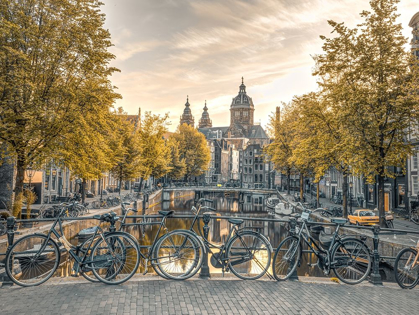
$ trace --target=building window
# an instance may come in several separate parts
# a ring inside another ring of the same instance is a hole
[[[263,171],[263,164],[260,164],[260,170]]]
[[[246,158],[245,160],[245,164],[248,164],[248,160]]]
[[[247,167],[244,168],[244,173],[247,173]]]
[[[255,174],[255,182],[259,181],[258,180],[258,176],[259,175]]]
[[[417,170],[418,168],[418,157],[416,153],[414,153],[416,154],[412,156],[412,169]]]
[[[368,201],[372,203],[373,201],[374,203],[374,186],[372,185],[368,185]]]
[[[251,167],[249,167],[249,173],[253,173],[251,172],[253,171]]]
[[[259,176],[259,181],[262,182],[263,182],[263,176],[261,173]]]
[[[418,176],[411,176],[412,180],[412,193],[413,195],[417,195],[418,193],[419,185],[418,180]]]
[[[246,111],[244,111],[243,114],[244,117],[247,117],[248,116],[248,112]]]
[[[398,187],[398,206],[403,207],[405,207],[404,199],[405,195],[405,185],[401,184],[399,184]]]
[[[252,150],[251,152],[250,150],[249,155],[252,156],[253,154]]]
[[[249,162],[249,164],[253,164],[252,161],[252,159],[250,159]]]
[[[247,197],[247,203],[251,203],[251,197],[249,194]]]

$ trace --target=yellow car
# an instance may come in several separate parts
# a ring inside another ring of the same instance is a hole
[[[354,212],[353,215],[348,215],[348,217],[350,224],[363,225],[372,225],[379,224],[379,219],[378,215],[371,210],[367,209],[359,209]]]

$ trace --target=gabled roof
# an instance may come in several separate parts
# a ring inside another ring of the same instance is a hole
[[[253,139],[269,139],[269,138],[263,128],[259,125],[254,125],[249,129],[248,138]]]

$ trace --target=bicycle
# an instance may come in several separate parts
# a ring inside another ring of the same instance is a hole
[[[401,288],[406,289],[412,289],[418,284],[419,280],[419,239],[416,246],[407,248],[401,250],[396,257],[394,268],[395,276],[396,281]]]
[[[26,287],[39,285],[45,282],[54,274],[58,267],[61,259],[60,245],[74,261],[72,272],[74,276],[91,271],[98,280],[107,284],[120,284],[130,279],[135,273],[140,262],[140,252],[138,243],[130,234],[123,232],[105,232],[98,226],[86,249],[82,249],[86,244],[76,246],[71,244],[64,235],[62,227],[62,218],[65,213],[65,208],[63,208],[47,234],[33,234],[25,236],[12,245],[6,254],[5,263],[6,273],[15,284]],[[115,216],[103,215],[97,215],[93,217],[102,222],[110,222],[119,218]],[[59,231],[55,230],[58,224]],[[59,241],[54,241],[53,236]]]
[[[323,270],[325,275],[329,275],[331,270],[343,282],[349,284],[356,284],[362,282],[369,275],[371,268],[371,258],[369,249],[364,242],[355,238],[343,236],[343,237],[338,234],[340,227],[347,223],[348,219],[338,218],[332,218],[331,222],[337,225],[335,232],[332,234],[324,234],[322,226],[312,226],[311,230],[318,232],[313,236],[307,226],[311,210],[304,210],[301,215],[301,221],[297,222],[302,226],[297,226],[296,234],[286,237],[279,245],[275,253],[272,266],[274,277],[279,281],[288,279],[301,264],[302,254],[303,253],[302,246],[304,242],[309,248],[308,252],[315,255],[318,259],[316,264],[309,264],[311,267],[316,265]]]
[[[138,212],[136,209],[124,207],[130,203],[122,203],[121,206],[123,215],[121,220],[117,221],[112,221],[109,228],[110,233],[117,230],[115,223],[119,221],[119,226],[118,231],[122,231],[129,227],[141,227],[141,234],[144,238],[144,226],[159,225],[157,232],[155,233],[153,243],[146,245],[139,245],[141,258],[143,259],[144,275],[148,272],[149,263],[156,273],[160,276],[167,279],[184,280],[194,276],[201,266],[203,259],[203,253],[201,250],[203,244],[194,234],[187,230],[175,230],[167,233],[166,219],[172,215],[174,211],[158,211],[162,218],[160,221],[152,222],[145,221],[132,223],[126,223],[127,216],[130,211]],[[86,279],[92,282],[98,282],[90,272],[82,274]],[[79,247],[85,248],[85,244],[90,241],[90,238]],[[164,235],[160,236],[160,231],[164,231]],[[112,211],[111,214],[115,215]],[[88,249],[83,250],[88,251]]]
[[[191,231],[193,231],[193,227],[196,221],[198,221],[198,230],[207,251],[212,254],[210,261],[214,268],[221,268],[223,273],[230,271],[239,278],[245,280],[254,280],[260,278],[267,272],[270,265],[272,249],[271,245],[267,238],[260,233],[250,230],[239,229],[239,227],[245,220],[231,218],[227,220],[231,225],[228,235],[223,244],[219,245],[213,244],[203,235],[200,227],[198,218],[202,209],[214,212],[217,209],[201,205],[205,202],[213,202],[212,200],[201,198],[198,202],[198,208],[193,207],[191,209],[195,216],[191,225]],[[212,249],[219,250],[215,254]]]
[[[419,216],[418,209],[415,209],[411,211],[410,216],[410,221],[418,225],[419,225]]]

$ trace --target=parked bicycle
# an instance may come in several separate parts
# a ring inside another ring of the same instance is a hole
[[[418,225],[419,225],[419,211],[416,207],[416,209],[412,210],[410,214],[410,221]]]
[[[130,234],[123,232],[111,232],[105,233],[99,225],[89,243],[76,246],[71,244],[64,235],[62,227],[62,218],[65,214],[65,208],[63,208],[47,234],[31,234],[20,239],[11,246],[6,255],[5,261],[6,273],[13,282],[21,286],[34,286],[42,284],[52,276],[59,266],[61,259],[61,249],[68,252],[70,258],[74,259],[73,270],[74,276],[91,271],[98,280],[107,284],[120,284],[131,278],[137,270],[140,260],[140,252],[138,243]],[[110,222],[119,218],[107,215],[95,215],[94,218],[102,222]],[[58,224],[59,230],[55,230]],[[53,240],[54,235],[57,241]],[[82,250],[83,246],[87,250]]]
[[[311,210],[304,210],[301,215],[301,219],[298,223],[296,234],[285,238],[279,245],[275,253],[272,266],[274,277],[278,280],[286,280],[293,274],[297,267],[301,265],[303,249],[302,251],[303,243],[308,246],[310,254],[314,254],[317,258],[317,263],[309,266],[318,266],[328,276],[332,269],[338,279],[347,284],[356,284],[362,282],[369,275],[371,268],[371,259],[370,252],[366,244],[362,241],[353,237],[345,237],[338,234],[341,226],[345,225],[349,220],[341,218],[332,218],[331,222],[337,224],[334,234],[325,234],[322,226],[312,226],[309,230],[307,224]]]
[[[419,280],[419,239],[416,246],[402,249],[398,254],[395,261],[394,270],[395,274],[395,278],[399,286],[404,289],[412,289],[418,284]]]
[[[343,215],[343,211],[341,207],[334,207],[330,208],[319,208],[313,211],[315,212],[319,212],[321,215],[321,216],[329,218],[334,217],[342,217]]]
[[[228,235],[223,244],[219,245],[210,242],[202,232],[199,216],[202,210],[207,210],[216,213],[216,209],[207,206],[203,206],[204,202],[214,203],[212,200],[201,198],[197,204],[197,208],[193,206],[191,210],[195,215],[191,227],[192,232],[196,221],[198,224],[198,230],[199,234],[203,240],[206,249],[212,254],[210,262],[214,268],[221,268],[223,273],[230,271],[239,278],[246,280],[253,280],[262,277],[268,270],[271,260],[272,247],[268,239],[260,233],[252,230],[241,229],[240,226],[244,221],[240,219],[231,218],[227,221],[231,224]],[[212,252],[213,248],[217,252]]]

